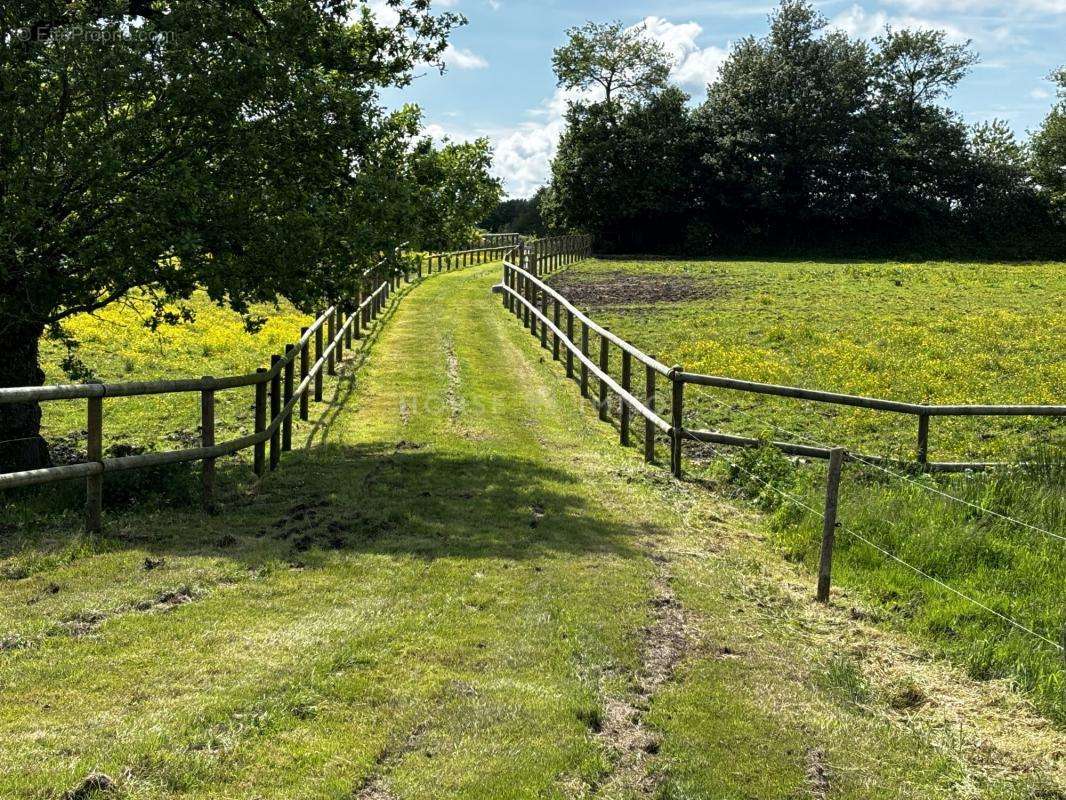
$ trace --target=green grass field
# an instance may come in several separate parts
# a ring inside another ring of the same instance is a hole
[[[1060,303],[1066,292],[1065,265],[611,261],[594,261],[556,276],[552,281],[615,332],[663,360],[699,372],[914,402],[1060,404],[1066,399],[1066,318]],[[1066,489],[1062,421],[1019,417],[933,420],[929,457],[939,460],[1030,460],[1044,466],[1020,472],[906,480],[870,467],[848,465],[842,490],[841,521],[846,527],[934,577],[1057,643],[1066,631],[1066,542],[935,494],[936,489],[1058,535],[1066,535]],[[843,585],[863,590],[898,626],[924,634],[980,677],[1006,676],[1022,685],[1060,722],[1066,721],[1066,668],[1055,647],[1009,625],[846,533],[838,541],[834,577]],[[825,443],[873,454],[913,458],[916,434],[914,418],[691,386],[686,393],[686,425],[768,438]],[[742,493],[768,512],[778,545],[789,559],[815,567],[821,520],[779,493],[784,490],[818,511],[824,494],[824,465],[797,465],[771,451],[736,451],[693,448],[694,470],[723,490]]]
[[[827,793],[838,798],[1028,798],[1066,788],[1066,775],[1053,757],[1066,738],[1041,724],[1010,691],[998,694],[935,662],[911,658],[912,645],[840,610],[816,608],[794,567],[768,557],[752,516],[694,484],[677,483],[615,443],[615,436],[488,290],[499,269],[489,266],[432,278],[403,295],[382,326],[345,365],[277,471],[256,483],[240,461],[224,462],[220,512],[205,516],[194,503],[107,505],[104,535],[79,536],[76,509],[28,507],[28,496],[4,497],[0,572],[0,797],[70,797],[94,770],[117,783],[103,798],[499,798],[791,798]],[[914,684],[930,699],[920,707],[900,706]]]
[[[271,353],[282,353],[286,344],[299,340],[300,328],[310,320],[286,303],[252,306],[248,316],[265,320],[257,333],[248,332],[240,314],[214,304],[202,293],[197,293],[184,306],[194,313],[194,321],[176,325],[162,325],[153,331],[144,325],[149,315],[148,301],[137,296],[91,315],[78,315],[64,324],[66,329],[80,344],[75,353],[96,380],[107,382],[244,374],[269,365]],[[158,448],[198,436],[199,398],[194,394],[118,398],[105,403],[105,444]],[[216,412],[219,441],[251,431],[253,393],[251,389],[219,393]],[[45,403],[43,426],[48,438],[66,437],[85,428],[85,403]],[[43,341],[41,359],[47,383],[71,383],[60,365],[68,351],[59,341]],[[84,446],[77,435],[72,444]]]

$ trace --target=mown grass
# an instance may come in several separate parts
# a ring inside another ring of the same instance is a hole
[[[614,754],[596,731],[606,697],[624,694],[639,680],[642,633],[653,617],[654,575],[666,568],[689,617],[691,647],[671,684],[651,701],[648,719],[664,737],[654,764],[661,796],[790,798],[807,795],[810,753],[823,753],[835,797],[955,797],[976,784],[984,798],[1032,797],[1033,775],[986,775],[936,742],[864,709],[819,660],[790,653],[805,635],[751,553],[725,554],[705,530],[727,510],[711,495],[674,484],[625,450],[488,291],[497,271],[490,267],[433,278],[403,299],[363,359],[327,384],[327,401],[296,434],[297,449],[263,482],[251,482],[242,464],[225,462],[221,509],[211,516],[193,507],[107,506],[103,536],[82,537],[69,513],[14,515],[0,537],[0,632],[0,796],[60,797],[95,769],[113,776],[121,798],[359,797],[369,783],[396,797],[553,798],[593,795],[613,768]],[[731,644],[736,657],[722,658],[721,644]]]
[[[610,304],[592,306],[593,316],[645,350],[693,371],[917,402],[960,403],[1062,403],[1066,377],[1066,315],[1055,299],[1066,295],[1066,272],[1061,264],[855,264],[601,261],[588,263],[555,279],[579,294],[594,297],[597,286],[609,286]],[[896,624],[927,636],[979,677],[1010,677],[1029,690],[1045,712],[1066,724],[1066,665],[1055,645],[1066,633],[1066,542],[1042,532],[1066,536],[1066,493],[1062,421],[1021,417],[932,420],[931,459],[990,459],[1032,462],[1033,468],[939,477],[888,473],[862,464],[848,464],[841,492],[842,531],[836,547],[835,582],[866,591]],[[836,444],[866,453],[914,458],[914,419],[692,387],[686,396],[686,425],[771,438]],[[777,543],[788,559],[817,566],[825,467],[786,459],[773,450],[747,451],[693,447],[694,468],[731,493],[739,492],[770,513]],[[684,283],[706,295],[674,302],[624,299],[628,285]],[[923,572],[1038,633],[1049,642],[1022,631],[858,539],[853,531]],[[1022,521],[1039,531],[996,517],[987,510]]]

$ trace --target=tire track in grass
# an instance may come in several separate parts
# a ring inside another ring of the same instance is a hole
[[[613,755],[614,763],[612,770],[597,788],[596,795],[605,797],[626,796],[653,797],[656,793],[662,778],[650,768],[660,747],[661,735],[646,724],[645,716],[655,695],[670,681],[689,649],[689,624],[686,613],[677,598],[671,583],[669,560],[650,543],[644,542],[657,569],[649,602],[652,620],[641,632],[640,667],[634,677],[632,691],[620,696],[606,697],[599,738]]]

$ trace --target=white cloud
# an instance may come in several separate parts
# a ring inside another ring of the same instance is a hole
[[[641,23],[648,37],[661,43],[673,60],[674,64],[671,74],[672,79],[682,86],[704,88],[717,79],[719,69],[728,56],[728,49],[715,46],[700,47],[696,40],[703,32],[702,26],[696,22],[672,23],[662,17],[648,16]]]
[[[1045,100],[1052,97],[1052,93],[1046,89],[1038,86],[1030,91],[1030,97],[1036,100]]]
[[[527,120],[511,127],[495,129],[461,130],[435,123],[426,125],[426,133],[437,139],[468,140],[485,135],[492,141],[494,150],[494,172],[504,183],[506,193],[512,197],[528,197],[550,180],[550,168],[565,126],[565,116],[569,103],[583,97],[593,98],[598,95],[593,89],[585,93],[574,90],[556,89],[552,95],[534,108],[526,111]],[[728,49],[714,46],[701,47],[697,41],[704,31],[696,22],[672,23],[660,17],[648,17],[644,22],[649,37],[661,42],[675,62],[670,78],[682,86],[702,88],[717,79],[718,69],[728,55]],[[452,64],[447,52],[444,59]]]
[[[443,58],[446,64],[452,65],[459,69],[483,69],[489,66],[488,62],[482,57],[468,49],[459,48],[449,43],[446,47],[443,54]]]
[[[958,26],[909,15],[890,15],[883,11],[869,12],[857,4],[830,19],[830,27],[843,31],[851,36],[869,38],[882,34],[887,26],[895,29],[914,28],[943,30],[952,41],[963,42],[970,38]]]

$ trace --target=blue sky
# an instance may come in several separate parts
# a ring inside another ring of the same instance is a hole
[[[551,66],[551,51],[565,40],[565,29],[589,20],[647,24],[649,35],[661,40],[675,58],[674,80],[699,101],[734,41],[747,34],[763,35],[774,2],[675,0],[622,0],[613,3],[600,0],[438,0],[434,6],[462,12],[470,22],[454,34],[448,54],[446,75],[424,68],[410,88],[386,95],[388,103],[415,102],[422,107],[430,134],[459,141],[485,135],[494,143],[496,171],[510,196],[528,196],[547,180],[549,164],[563,124],[566,97],[556,88]],[[832,25],[864,38],[878,34],[886,25],[942,28],[955,40],[971,39],[982,60],[951,97],[950,104],[970,123],[998,117],[1008,122],[1020,136],[1038,126],[1053,102],[1054,88],[1045,78],[1053,69],[1066,64],[1066,0],[833,0],[815,3]]]

